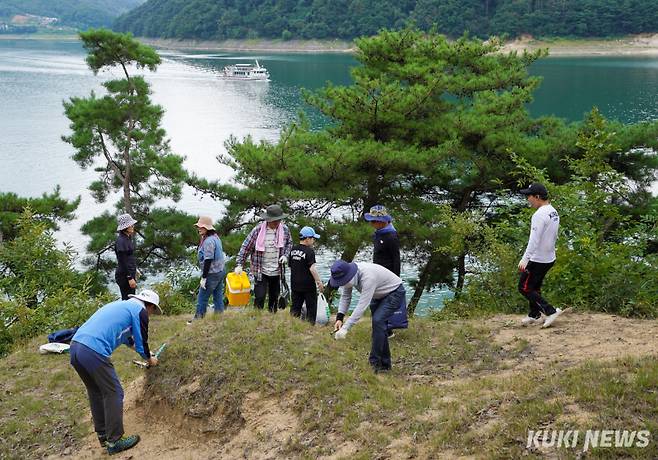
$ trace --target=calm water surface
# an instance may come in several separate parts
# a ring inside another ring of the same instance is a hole
[[[305,110],[301,95],[301,87],[312,90],[322,87],[328,80],[337,85],[350,83],[349,68],[357,64],[351,55],[339,54],[251,54],[162,51],[163,63],[156,73],[146,75],[152,84],[153,100],[165,108],[164,125],[174,151],[186,156],[186,168],[210,179],[230,177],[231,171],[219,165],[214,157],[225,151],[224,142],[230,135],[275,141],[282,127],[295,119],[300,110]],[[87,240],[79,233],[79,226],[111,205],[95,204],[85,189],[95,177],[94,171],[82,171],[70,158],[74,151],[60,139],[68,131],[68,123],[63,113],[62,101],[73,96],[87,96],[91,90],[100,90],[100,82],[121,74],[108,72],[95,76],[86,68],[84,49],[76,42],[0,40],[0,190],[33,197],[52,190],[59,184],[65,197],[83,196],[75,221],[64,226],[58,234],[59,241],[67,241],[82,253]],[[535,64],[531,72],[544,78],[530,109],[533,115],[550,114],[577,121],[596,104],[605,116],[627,122],[658,119],[658,58],[607,58],[549,58]],[[216,75],[225,65],[254,59],[267,67],[271,75],[272,82],[240,82],[220,80]],[[220,215],[223,207],[207,198],[202,199],[188,190],[178,207],[192,214]],[[435,291],[423,297],[423,306],[437,305],[447,293]],[[321,127],[324,121],[317,113],[309,113],[312,126]],[[402,278],[415,276],[415,267],[406,266]]]

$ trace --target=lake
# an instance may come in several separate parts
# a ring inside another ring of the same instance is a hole
[[[349,69],[357,63],[350,54],[312,54],[226,53],[162,51],[163,63],[155,74],[148,74],[147,79],[152,83],[153,99],[166,110],[163,123],[175,152],[186,156],[185,166],[192,171],[210,179],[230,177],[231,171],[217,163],[215,156],[225,151],[223,144],[230,135],[275,141],[282,127],[291,122],[304,107],[300,88],[312,90],[322,87],[328,80],[337,85],[350,83]],[[68,121],[63,113],[62,101],[73,96],[84,96],[118,72],[106,72],[94,77],[84,62],[85,53],[78,42],[27,40],[0,40],[0,190],[13,192],[25,196],[37,196],[51,191],[59,184],[65,197],[83,196],[76,220],[63,226],[57,237],[83,253],[86,241],[79,231],[80,225],[110,206],[95,204],[85,189],[96,175],[92,171],[83,171],[71,160],[72,148],[60,139],[68,130]],[[584,58],[547,58],[533,65],[531,72],[544,78],[530,109],[533,115],[550,114],[577,121],[596,104],[605,116],[627,122],[658,119],[658,57],[588,57]],[[221,81],[216,75],[226,64],[256,59],[270,71],[272,82]],[[177,206],[192,214],[220,215],[223,207],[207,198],[201,198],[188,191]],[[436,291],[423,297],[422,306],[438,304],[449,293]],[[323,123],[321,116],[310,114],[311,126],[321,127]],[[405,265],[402,278],[414,276],[415,268]],[[322,267],[321,273],[326,276],[328,267]]]

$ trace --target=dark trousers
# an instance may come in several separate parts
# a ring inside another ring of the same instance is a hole
[[[129,300],[128,294],[135,294],[135,289],[130,287],[128,281],[125,274],[115,274],[115,280],[120,289],[121,295],[121,300]]]
[[[389,318],[400,306],[402,297],[405,295],[405,289],[401,284],[397,289],[393,291],[385,297],[381,299],[371,301],[370,307],[372,315],[372,337],[371,350],[369,358],[369,362],[376,370],[385,369],[391,369],[391,357],[389,345],[387,322]]]
[[[521,273],[518,287],[519,291],[529,302],[529,316],[533,318],[539,318],[543,312],[547,316],[556,312],[555,308],[541,296],[541,288],[545,277],[547,273],[553,266],[555,262],[547,263],[530,262],[526,265],[526,270]]]
[[[315,325],[317,310],[317,289],[304,292],[291,290],[291,307],[290,312],[292,316],[299,317],[301,316],[302,307],[305,302],[306,306],[306,320]]]
[[[104,438],[110,442],[114,442],[121,438],[124,433],[123,422],[123,403],[124,393],[114,367],[110,360],[84,345],[74,341],[71,345],[70,352],[70,362],[82,380],[87,390],[94,424],[94,428],[99,438]]]
[[[263,309],[266,295],[268,296],[268,307],[270,312],[276,313],[277,309],[278,299],[280,292],[280,281],[279,276],[274,276],[262,275],[261,281],[256,281],[254,288],[254,294],[255,298],[254,301],[256,308]]]

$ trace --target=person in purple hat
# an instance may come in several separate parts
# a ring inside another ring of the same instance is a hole
[[[373,253],[373,263],[381,265],[385,267],[398,276],[400,276],[400,247],[398,234],[392,223],[392,218],[387,209],[381,205],[376,205],[371,207],[369,212],[364,214],[364,218],[374,229],[373,240],[374,244]]]
[[[549,327],[561,314],[562,310],[554,307],[541,296],[541,289],[545,276],[555,263],[556,257],[556,242],[558,234],[560,219],[558,213],[548,200],[548,191],[544,185],[537,183],[532,183],[528,188],[520,190],[521,194],[525,195],[530,206],[536,210],[532,217],[530,236],[526,250],[518,266],[520,274],[518,290],[529,301],[529,314],[520,322],[527,326],[540,322],[542,313],[546,316],[542,327]]]
[[[357,263],[338,260],[331,266],[330,286],[334,288],[342,288],[339,305],[339,311],[336,318],[335,327],[335,339],[345,339],[350,329],[359,321],[365,310],[369,305],[372,313],[372,329],[371,350],[369,358],[370,363],[376,373],[391,370],[391,357],[387,332],[387,320],[399,307],[405,296],[405,290],[401,279],[385,267],[376,264],[361,262]],[[352,297],[353,288],[360,293],[359,302],[349,318],[345,320]]]
[[[398,234],[392,223],[392,218],[387,209],[382,205],[376,205],[371,207],[369,212],[364,214],[364,219],[369,222],[375,231],[373,235],[373,263],[384,266],[399,277],[401,264],[400,259],[400,246]],[[393,326],[389,324],[387,333],[390,339],[394,336]]]

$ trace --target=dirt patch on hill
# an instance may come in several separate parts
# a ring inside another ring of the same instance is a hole
[[[559,366],[570,367],[591,360],[611,360],[629,356],[640,356],[658,354],[658,321],[638,320],[603,314],[581,314],[565,313],[551,328],[542,329],[539,325],[526,327],[520,325],[520,316],[500,315],[488,320],[493,340],[505,348],[524,347],[522,354],[509,370],[516,373],[527,369],[541,369],[547,366]]]
[[[304,428],[299,417],[291,408],[295,394],[274,399],[257,392],[248,393],[241,402],[237,424],[228,436],[223,436],[221,431],[213,430],[205,433],[199,428],[202,423],[215,423],[218,427],[227,426],[219,420],[212,420],[222,414],[216,414],[206,419],[194,419],[152,402],[145,406],[144,384],[146,380],[142,377],[126,386],[125,425],[127,433],[138,433],[143,437],[139,445],[123,454],[112,457],[120,460],[139,459],[177,460],[182,459],[254,459],[261,460],[292,458],[290,444],[299,441],[298,435]],[[451,380],[417,382],[413,375],[398,377],[407,379],[410,385],[422,383],[439,385],[446,390],[442,402],[460,402],[455,396],[457,387],[484,376],[495,379],[508,379],[514,375],[549,368],[569,368],[589,361],[614,360],[620,357],[658,355],[658,322],[631,319],[601,314],[582,314],[568,313],[558,319],[551,328],[542,329],[538,326],[524,327],[520,325],[521,316],[503,315],[477,321],[477,325],[489,330],[490,340],[506,350],[522,350],[497,368],[474,375]],[[515,402],[515,395],[500,394],[495,404],[484,404],[471,430],[479,437],[488,438],[501,428],[498,414],[502,409]],[[352,458],[359,452],[359,446],[341,434],[330,432],[322,442],[332,446],[332,454],[322,459]],[[395,454],[392,458],[427,458],[422,446],[409,437],[403,436],[390,442],[387,450]],[[597,420],[597,416],[568,398],[559,421],[572,423]],[[71,458],[81,460],[108,458],[106,453],[100,447],[94,435],[90,435],[80,451],[52,458]],[[416,419],[420,422],[441,420],[441,409],[429,408],[425,414]],[[197,380],[179,389],[182,393],[191,394],[205,390]],[[446,447],[443,458],[465,458]]]

